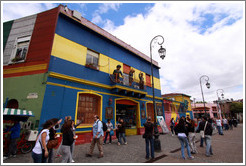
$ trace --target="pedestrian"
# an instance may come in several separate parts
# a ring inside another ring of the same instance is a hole
[[[116,132],[116,136],[118,140],[119,143],[119,127],[120,121],[120,117],[119,117],[117,122],[116,123],[116,128],[115,126]]]
[[[212,123],[208,122],[207,117],[203,117],[203,119],[199,126],[198,132],[199,131],[203,130],[204,132],[204,138],[206,146],[206,156],[209,157],[212,155],[213,155],[211,143],[213,129],[211,124]]]
[[[175,130],[176,130],[178,134],[178,138],[181,144],[181,154],[183,159],[185,160],[186,158],[184,152],[184,148],[186,147],[189,160],[190,159],[195,159],[193,158],[195,157],[191,156],[190,147],[188,143],[188,139],[187,138],[188,134],[188,130],[186,126],[185,127],[185,122],[182,117],[179,121],[179,125],[178,123],[176,127],[175,126]]]
[[[170,121],[170,127],[172,134],[173,137],[174,135],[174,126],[175,124],[174,119],[173,117]]]
[[[120,122],[118,126],[119,130],[119,140],[118,145],[121,145],[122,143],[121,139],[123,138],[125,146],[126,144],[127,146],[127,143],[125,135],[125,129],[126,125],[123,119],[120,119]]]
[[[238,123],[236,118],[234,116],[232,119],[232,123],[234,127],[238,127],[237,126]]]
[[[48,149],[46,145],[48,142],[50,138],[49,134],[49,130],[56,125],[52,122],[54,121],[50,119],[51,120],[47,120],[43,125],[43,127],[40,133],[37,138],[35,145],[32,151],[32,156],[34,163],[46,163],[49,154]]]
[[[228,117],[228,123],[231,131],[233,129],[233,125],[231,117]]]
[[[98,115],[94,115],[93,133],[93,137],[90,147],[89,153],[86,154],[86,157],[92,157],[93,151],[96,143],[97,143],[98,149],[100,154],[99,154],[98,158],[104,157],[103,156],[103,138],[104,134],[102,126],[103,128],[103,126],[102,122],[99,120],[99,116]]]
[[[3,160],[5,160],[9,158],[10,157],[16,157],[17,149],[17,139],[20,138],[20,131],[21,129],[20,122],[17,120],[12,121],[14,122],[14,125],[10,127],[11,126],[7,126],[6,131],[7,133],[7,131],[11,131],[10,138],[10,143],[8,148],[8,152],[6,156],[3,157]]]
[[[143,124],[145,129],[144,138],[145,138],[146,150],[146,158],[148,161],[149,157],[149,147],[150,145],[151,153],[151,159],[154,159],[154,144],[153,135],[154,129],[154,125],[151,121],[151,120],[150,116],[147,120],[147,122]]]
[[[72,161],[71,147],[73,143],[76,138],[76,136],[74,136],[73,131],[72,120],[67,120],[64,124],[62,128],[62,131],[63,137],[61,149],[62,155],[62,159],[61,163],[71,163]]]
[[[78,126],[82,123],[82,120],[79,120],[79,123],[75,125],[75,123],[73,119],[72,121],[72,128],[73,134],[76,138],[73,143],[70,147],[71,149],[70,148],[71,151],[72,161],[70,162],[74,163],[75,162],[73,158],[74,158],[74,153],[75,143],[77,138],[76,133],[75,131]]]
[[[110,131],[114,130],[113,129],[113,125],[110,121],[110,119],[108,119],[106,124],[107,126],[106,137],[105,135],[104,143],[102,144],[106,144],[108,134],[109,136],[109,144],[113,143],[112,142],[112,136],[110,135]]]
[[[189,119],[188,128],[188,132],[189,132],[188,137],[191,153],[191,154],[195,154],[198,153],[196,146],[195,139],[195,129],[196,125],[194,120],[193,119]]]
[[[202,120],[199,118],[197,118],[197,122],[198,124],[196,130],[196,132],[201,132],[199,131],[198,130],[198,129]],[[200,135],[200,147],[203,147],[203,145],[204,137],[203,139]]]
[[[229,128],[228,122],[226,118],[224,117],[222,121],[223,122],[224,130],[228,130]]]
[[[216,120],[216,124],[218,131],[219,135],[224,135],[223,132],[221,120],[218,118]]]
[[[55,124],[52,128],[49,129],[49,135],[50,139],[48,140],[53,140],[57,139],[56,134],[56,130],[60,128],[59,125],[61,123],[62,119],[53,118],[52,120],[51,118],[52,123]],[[53,148],[48,148],[47,146],[49,154],[48,159],[48,163],[53,163]]]

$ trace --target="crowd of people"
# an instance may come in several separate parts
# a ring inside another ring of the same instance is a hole
[[[75,146],[75,142],[78,137],[75,131],[76,127],[80,125],[82,121],[81,121],[76,125],[70,116],[66,116],[62,128],[60,126],[62,119],[53,118],[48,120],[42,125],[42,129],[37,137],[35,145],[32,151],[33,163],[52,163],[54,160],[53,148],[58,147],[56,154],[56,156],[62,156],[61,163],[68,163],[75,162],[73,159],[73,154]],[[182,116],[175,121],[173,117],[170,122],[171,136],[177,135],[179,141],[181,145],[181,155],[183,159],[186,159],[185,152],[185,147],[187,151],[188,159],[194,159],[193,154],[197,154],[198,152],[195,141],[196,139],[196,133],[200,133],[200,147],[203,147],[203,143],[205,142],[206,148],[206,157],[213,155],[211,140],[212,142],[212,134],[214,130],[218,130],[219,135],[224,135],[223,130],[231,130],[235,127],[237,127],[238,121],[234,118],[221,118],[213,119],[205,117],[199,118],[196,121],[187,117]],[[127,145],[126,135],[125,137],[126,124],[123,119],[119,118],[115,127],[115,129],[109,118],[107,121],[105,131],[104,128],[104,122],[100,121],[99,116],[95,114],[92,132],[93,136],[88,153],[86,153],[86,157],[92,157],[95,146],[96,143],[99,151],[98,159],[104,157],[103,149],[103,145],[105,145],[109,136],[109,144],[112,144],[112,138],[115,130],[117,139],[117,145]],[[154,124],[149,116],[143,125],[145,129],[143,136],[145,140],[145,145],[146,157],[147,161],[151,156],[151,160],[155,158],[154,141]],[[5,158],[7,158],[11,155],[16,155],[16,140],[20,134],[20,123],[16,121],[12,127],[7,128],[7,130],[12,131],[11,136],[11,143],[9,147],[9,152]],[[57,138],[61,136],[55,132],[60,128],[62,135],[62,140],[59,147]]]

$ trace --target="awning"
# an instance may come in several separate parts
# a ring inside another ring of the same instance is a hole
[[[31,111],[18,109],[6,108],[4,108],[3,116],[4,114],[4,116],[9,115],[24,116],[30,116],[34,117],[33,112]]]

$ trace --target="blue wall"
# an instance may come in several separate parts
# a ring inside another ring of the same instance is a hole
[[[93,50],[108,56],[121,62],[144,72],[150,75],[151,75],[151,73],[150,62],[147,61],[134,54],[104,37],[91,30],[68,17],[62,14],[60,14],[58,20],[58,22],[56,28],[56,32],[57,34],[77,43],[78,43]],[[158,68],[154,66],[154,77],[159,78],[159,70]]]

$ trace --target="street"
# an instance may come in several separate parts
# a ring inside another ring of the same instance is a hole
[[[75,148],[75,152],[74,157],[75,163],[164,163],[162,164],[169,163],[243,163],[243,146],[244,148],[243,139],[243,124],[239,124],[237,128],[233,128],[233,130],[224,131],[224,136],[219,135],[216,130],[212,138],[212,146],[214,155],[210,157],[205,157],[205,146],[200,148],[199,134],[196,135],[198,154],[193,155],[195,158],[192,160],[183,160],[181,157],[180,144],[177,136],[173,136],[169,133],[164,135],[160,135],[162,151],[163,152],[155,153],[155,160],[149,160],[149,161],[145,159],[145,142],[142,136],[138,135],[132,136],[128,136],[127,139],[128,145],[117,146],[117,140],[113,140],[112,144],[107,144],[103,146],[104,150],[104,158],[98,158],[98,151],[97,146],[95,146],[94,155],[90,158],[84,156],[88,152],[90,144],[77,145]],[[11,158],[4,161],[4,163],[32,163],[33,161],[30,153],[26,154],[18,154],[16,158]],[[55,158],[55,163],[59,163],[61,160],[61,158]],[[188,153],[185,151],[186,157]],[[56,152],[56,149],[53,151]]]

